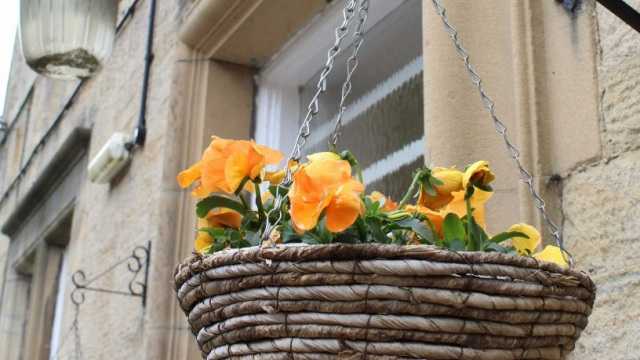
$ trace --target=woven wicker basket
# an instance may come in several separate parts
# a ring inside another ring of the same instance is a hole
[[[585,326],[595,299],[595,285],[586,274],[551,263],[524,257],[482,252],[452,252],[429,246],[354,245],[336,244],[311,246],[284,246],[276,248],[251,248],[190,257],[176,267],[174,288],[205,358],[211,359],[560,359],[570,352]]]

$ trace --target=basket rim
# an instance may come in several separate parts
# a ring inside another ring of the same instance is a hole
[[[470,266],[473,271],[473,265],[484,264],[504,265],[548,272],[559,278],[572,279],[589,291],[595,293],[597,286],[585,271],[581,271],[543,260],[517,255],[511,255],[494,252],[479,252],[458,251],[443,249],[433,245],[411,245],[367,244],[348,244],[339,243],[314,245],[298,244],[280,244],[275,247],[266,247],[256,246],[244,248],[223,250],[212,254],[205,254],[195,253],[177,264],[174,273],[174,286],[176,290],[190,278],[200,273],[213,268],[238,264],[255,263],[265,263],[269,265],[275,262],[288,261],[296,262],[319,261],[358,261],[380,259],[397,260],[410,259],[446,263],[465,264]]]

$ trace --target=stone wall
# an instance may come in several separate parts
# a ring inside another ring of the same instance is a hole
[[[564,183],[563,195],[564,229],[565,239],[569,248],[576,257],[576,267],[588,272],[598,286],[597,300],[587,328],[579,342],[572,358],[578,360],[591,359],[612,360],[637,358],[640,353],[640,343],[637,339],[637,331],[640,327],[640,270],[638,266],[640,259],[640,190],[636,183],[640,167],[640,35],[598,4],[597,11],[598,32],[600,49],[598,71],[598,77],[601,111],[600,115],[601,129],[602,156],[596,161],[571,173]],[[640,9],[640,0],[626,1],[635,8]]]
[[[146,115],[148,132],[145,146],[134,150],[132,162],[115,181],[107,185],[92,184],[85,177],[76,191],[70,239],[67,249],[68,264],[61,278],[65,278],[63,321],[59,328],[61,340],[71,325],[75,310],[68,297],[72,287],[68,277],[80,268],[90,277],[100,273],[117,261],[131,254],[135,246],[156,240],[160,224],[158,200],[163,168],[165,141],[170,110],[169,97],[178,30],[185,6],[185,1],[157,1],[153,50],[155,57],[151,67]],[[0,207],[0,224],[4,224],[71,132],[77,128],[91,129],[91,139],[85,161],[96,154],[114,132],[132,134],[138,120],[148,26],[149,0],[140,0],[135,13],[119,32],[110,58],[103,70],[85,83],[43,146],[39,148],[18,186],[11,190],[8,198]],[[0,173],[0,195],[4,193],[46,132],[67,103],[79,83],[55,81],[36,75],[25,64],[17,43],[14,57],[4,116],[10,121],[16,121],[0,151],[0,162],[5,162]],[[79,312],[80,343],[83,359],[121,358],[144,358],[145,312],[139,298],[88,292]],[[95,287],[127,291],[130,278],[125,265],[94,283]],[[61,358],[71,357],[75,349],[73,341],[67,341],[62,349]],[[16,350],[1,349],[0,359],[15,359]],[[0,243],[0,260],[4,269],[4,243]],[[133,1],[120,1],[120,11],[124,11]],[[11,272],[15,261],[11,252],[7,263]],[[27,234],[37,242],[40,234]],[[10,304],[3,304],[3,310]],[[15,343],[11,347],[21,347]]]

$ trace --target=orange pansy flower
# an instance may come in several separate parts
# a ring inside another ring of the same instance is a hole
[[[210,145],[203,154],[201,161],[178,175],[178,181],[181,187],[187,187],[199,179],[200,183],[191,193],[192,197],[201,198],[208,196],[211,192],[222,191],[229,193],[234,193],[246,177],[253,181],[262,174],[265,165],[274,165],[280,162],[284,157],[282,153],[264,146],[258,145],[253,141],[224,139],[214,136]]]
[[[354,223],[358,216],[364,212],[364,205],[358,194],[364,190],[364,185],[351,176],[351,167],[347,161],[341,160],[318,159],[311,162],[306,166],[299,169],[294,176],[294,181],[289,194],[291,206],[290,211],[292,224],[295,230],[300,233],[313,229],[316,225],[322,212],[325,211],[326,217],[326,226],[329,231],[337,233],[346,229]]]
[[[431,185],[436,195],[431,195],[426,192],[424,188],[421,190],[417,205],[424,206],[432,210],[437,211],[449,204],[454,198],[453,193],[462,190],[462,183],[463,173],[456,170],[454,166],[450,169],[437,167],[432,170],[431,176],[436,179],[441,181],[443,185]]]
[[[242,215],[235,211],[224,208],[218,208],[210,211],[205,218],[198,218],[198,229],[205,228],[239,228],[242,220]],[[203,253],[207,253],[213,244],[213,239],[206,231],[199,231],[198,236],[195,241],[194,247],[197,252]]]
[[[386,196],[381,193],[377,191],[373,191],[368,197],[370,198],[372,202],[377,202],[384,201],[381,210],[384,213],[388,213],[397,210],[398,206],[398,202],[393,202],[391,198]]]
[[[464,191],[459,191],[452,193],[454,199],[443,209],[439,211],[434,211],[428,208],[422,206],[406,205],[404,209],[409,212],[413,212],[416,211],[428,217],[434,226],[439,236],[442,236],[442,227],[443,221],[447,214],[453,213],[460,217],[466,216],[466,203],[464,199]],[[486,231],[484,204],[494,193],[476,189],[471,199],[471,207],[474,209],[472,214],[477,224],[481,226]]]
[[[465,170],[462,181],[463,188],[466,189],[473,186],[486,186],[495,179],[494,174],[488,169],[489,162],[482,160],[471,165]]]

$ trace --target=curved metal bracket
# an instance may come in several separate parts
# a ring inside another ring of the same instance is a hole
[[[146,306],[147,283],[151,246],[151,242],[149,241],[147,247],[141,246],[135,247],[131,255],[119,261],[101,273],[87,280],[84,270],[78,270],[74,272],[71,278],[75,288],[71,293],[71,300],[76,306],[85,302],[85,291],[92,291],[129,296],[141,297],[143,307]],[[123,263],[127,263],[127,268],[133,275],[128,285],[128,292],[117,290],[90,287],[91,284]],[[140,273],[144,269],[143,281],[136,281]]]

